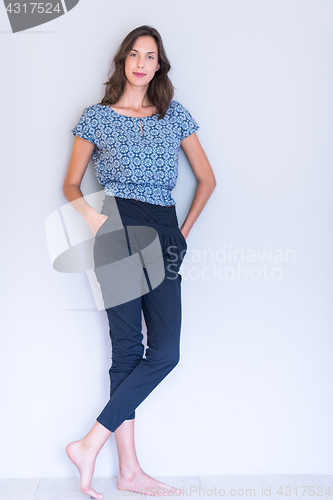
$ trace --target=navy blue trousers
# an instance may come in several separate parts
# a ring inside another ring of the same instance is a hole
[[[109,331],[112,348],[112,363],[109,371],[110,381],[110,399],[96,420],[113,433],[125,420],[135,419],[135,410],[141,403],[178,363],[180,358],[181,304],[181,276],[178,272],[187,250],[187,243],[179,228],[175,206],[160,206],[132,199],[106,196],[101,213],[109,216],[97,232],[94,247],[95,271],[103,296],[112,288],[111,278],[105,277],[102,264],[117,252],[119,258],[119,248],[125,248],[129,256],[139,248],[130,243],[141,238],[128,238],[132,228],[152,228],[157,232],[160,245],[165,277],[158,286],[152,287],[147,272],[144,274],[149,287],[148,292],[119,304],[105,308],[109,324]],[[114,222],[115,202],[123,227],[123,232],[113,232],[113,241],[107,238],[107,231]],[[142,312],[147,326],[147,349],[144,357],[144,350],[142,330]],[[130,287],[130,276],[123,276],[125,290],[127,281]]]

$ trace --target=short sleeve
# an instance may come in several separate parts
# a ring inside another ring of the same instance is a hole
[[[70,131],[79,137],[89,141],[96,144],[96,129],[94,125],[95,118],[95,114],[91,107],[84,108],[84,110],[77,125]]]
[[[197,131],[199,128],[199,126],[188,110],[183,106],[182,107],[182,111],[181,116],[182,114],[181,127],[181,141],[185,138]]]

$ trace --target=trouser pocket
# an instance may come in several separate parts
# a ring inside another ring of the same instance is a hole
[[[109,215],[108,217],[101,225],[97,231],[95,235],[95,238],[102,230],[103,232],[103,229],[109,218]]]
[[[178,230],[182,240],[185,246],[185,247],[187,251],[187,242],[179,227],[178,226]]]

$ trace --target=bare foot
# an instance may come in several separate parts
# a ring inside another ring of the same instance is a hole
[[[120,490],[126,490],[147,495],[157,496],[176,495],[180,495],[183,490],[169,486],[164,483],[158,481],[153,478],[145,473],[141,468],[138,468],[134,470],[124,469],[120,470],[117,481],[117,488]]]
[[[92,479],[95,465],[96,455],[85,447],[80,440],[71,443],[66,447],[66,451],[68,456],[73,463],[77,466],[81,479],[81,491],[86,494],[89,495],[95,499],[101,499],[105,497],[102,494],[95,491],[91,486]]]

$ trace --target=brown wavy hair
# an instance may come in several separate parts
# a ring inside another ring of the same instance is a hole
[[[174,95],[174,88],[171,81],[168,76],[171,66],[164,49],[162,39],[158,31],[154,28],[147,25],[143,25],[133,30],[125,37],[113,59],[108,75],[109,80],[102,85],[106,85],[105,95],[99,104],[106,105],[111,105],[116,103],[120,98],[124,91],[127,79],[125,73],[125,59],[132,49],[137,38],[141,36],[150,36],[154,38],[156,42],[158,50],[158,60],[160,67],[149,84],[146,94],[151,102],[156,106],[159,119],[164,118],[169,105]]]

